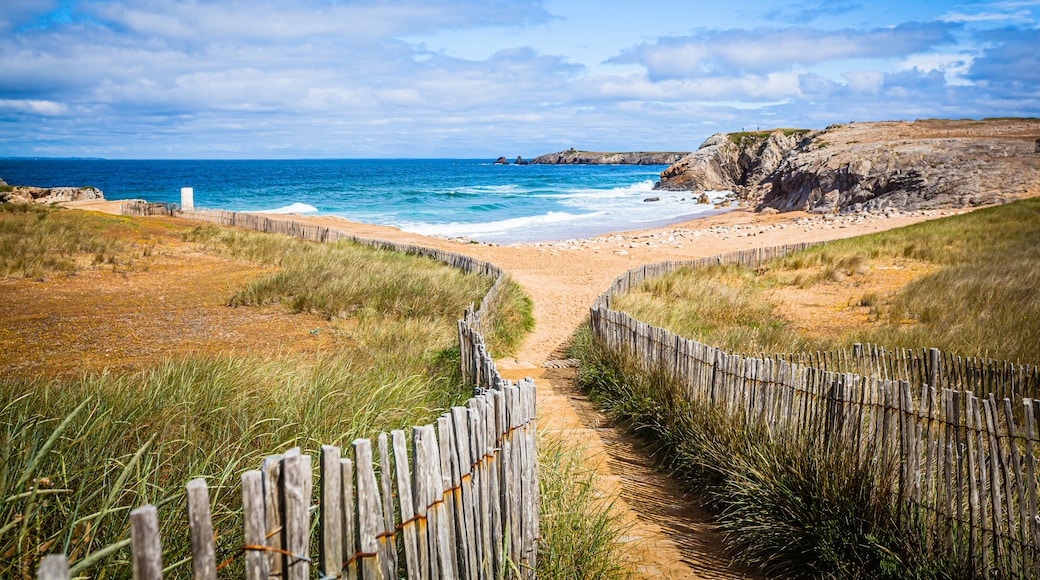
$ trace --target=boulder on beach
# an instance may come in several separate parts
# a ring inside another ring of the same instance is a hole
[[[103,191],[90,186],[82,187],[63,187],[45,188],[26,186],[10,186],[3,182],[0,192],[0,203],[25,203],[48,204],[60,202],[91,200],[104,200]]]

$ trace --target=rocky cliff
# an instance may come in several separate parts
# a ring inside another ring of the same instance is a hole
[[[0,180],[0,203],[33,203],[46,204],[60,202],[88,200],[104,200],[103,192],[93,187],[65,187],[45,188],[26,186],[10,186]]]
[[[583,164],[606,165],[669,165],[675,163],[688,154],[684,152],[594,152],[571,149],[566,151],[538,156],[531,160],[530,164]]]
[[[783,211],[804,210],[820,213],[888,208],[919,209],[991,204],[1028,195],[1040,195],[1040,154],[1035,153],[1035,142],[1040,133],[1040,119],[995,119],[983,120],[856,123],[834,125],[820,131],[786,129],[767,132],[717,134],[706,140],[700,148],[663,171],[657,188],[671,190],[734,190],[748,203]]]

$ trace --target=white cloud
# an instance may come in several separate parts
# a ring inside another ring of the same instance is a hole
[[[620,64],[642,64],[653,79],[670,79],[752,72],[762,73],[770,71],[789,70],[798,65],[815,65],[831,61],[868,58],[893,58],[926,51],[954,41],[952,34],[957,26],[943,23],[906,23],[894,27],[865,30],[825,30],[800,27],[745,30],[704,31],[693,36],[667,38],[638,46],[611,60]]]
[[[844,72],[842,75],[851,90],[857,93],[875,95],[879,93],[883,86],[885,75],[882,71],[870,71],[854,70]]]
[[[981,12],[972,14],[952,12],[940,17],[940,20],[944,22],[955,22],[968,23],[994,21],[1032,21],[1031,14],[1028,10],[1021,10],[1013,13],[1005,12]]]
[[[38,100],[26,99],[22,100],[0,99],[0,109],[5,109],[17,112],[28,113],[45,116],[60,116],[69,113],[69,107],[63,103],[44,100]]]

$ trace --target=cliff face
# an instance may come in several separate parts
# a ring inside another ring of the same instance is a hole
[[[776,130],[770,133],[747,133],[711,136],[701,148],[662,172],[659,189],[728,189],[736,191],[748,202],[782,211],[806,210],[820,213],[853,210],[873,210],[886,208],[919,209],[989,204],[1040,193],[1040,156],[1035,151],[1035,139],[1040,133],[1040,119],[1005,119],[977,121],[950,121],[932,120],[913,122],[852,123],[815,131]]]
[[[684,152],[615,152],[609,153],[572,150],[538,156],[530,161],[531,164],[583,164],[606,165],[669,165],[675,163],[688,154]]]
[[[662,172],[660,181],[654,188],[668,190],[727,190],[739,185],[758,183],[773,173],[780,165],[789,151],[793,149],[807,132],[777,130],[770,133],[715,134],[703,143],[698,150],[686,156]]]

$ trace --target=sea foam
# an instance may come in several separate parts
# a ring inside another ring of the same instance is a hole
[[[292,214],[315,213],[319,212],[316,207],[303,203],[296,202],[286,206],[274,209],[253,211],[253,213],[272,214]]]

